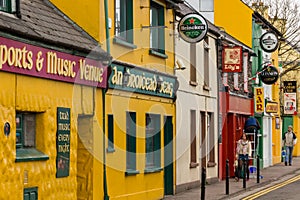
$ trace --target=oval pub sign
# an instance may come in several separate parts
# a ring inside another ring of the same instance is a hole
[[[266,66],[265,66],[263,70],[260,74],[260,78],[262,82],[268,85],[274,84],[278,79],[279,75],[278,71],[274,66],[270,65]]]
[[[195,43],[200,41],[204,38],[207,33],[208,27],[206,20],[201,15],[197,14],[186,14],[180,21],[178,27],[178,31],[181,38],[187,42],[191,43]]]

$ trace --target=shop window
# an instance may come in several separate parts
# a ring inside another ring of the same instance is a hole
[[[131,0],[115,0],[115,37],[113,41],[118,44],[132,48],[136,48],[136,45],[133,44],[133,1]]]
[[[24,198],[22,199],[27,200],[38,200],[38,188],[36,187],[32,187],[34,188],[25,188],[24,191]]]
[[[165,29],[164,18],[164,7],[158,4],[151,1],[150,14],[150,54],[156,55],[161,57],[166,58],[165,51],[165,32],[164,27]]]
[[[136,169],[136,113],[134,112],[126,112],[126,175],[131,175],[139,173]]]
[[[114,149],[114,119],[113,115],[108,115],[108,145],[107,152],[112,152],[116,151]]]
[[[16,162],[24,161],[45,160],[49,159],[49,157],[38,150],[36,148],[36,126],[37,122],[36,121],[37,115],[41,115],[43,114],[31,113],[17,113],[16,116]]]
[[[161,133],[160,128],[161,130],[160,123],[160,115],[156,114],[146,114],[146,166],[145,173],[150,172],[160,171],[161,169]]]

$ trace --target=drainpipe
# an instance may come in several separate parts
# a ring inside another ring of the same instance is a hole
[[[105,97],[107,89],[102,89],[102,99],[103,123],[103,163],[103,184],[104,196],[104,200],[109,200],[109,198],[107,190],[107,186],[106,167],[106,160],[105,135],[105,120],[106,116],[105,107]],[[109,28],[108,9],[108,0],[104,0],[105,17],[105,21],[106,39],[106,46],[108,55],[110,55],[110,42],[109,37],[110,39]],[[109,68],[110,66],[110,60],[108,66]],[[106,87],[108,87],[107,85]]]

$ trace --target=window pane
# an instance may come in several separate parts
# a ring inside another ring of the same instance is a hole
[[[150,28],[150,48],[157,49],[158,49],[158,29],[153,27],[158,26],[158,12],[156,8],[152,7],[151,6],[150,13],[150,26],[153,28]]]
[[[108,147],[113,148],[114,148],[114,122],[113,115],[108,115]]]
[[[24,125],[24,133],[23,131],[24,137],[24,147],[34,147],[35,145],[35,115],[31,114],[25,114],[27,115],[23,115]]]
[[[6,1],[7,0],[0,0],[0,6],[1,8],[5,8],[7,6]]]
[[[115,35],[118,36],[120,35],[120,31],[122,30],[120,28],[121,24],[120,25],[121,21],[120,20],[121,16],[120,18],[121,13],[120,8],[120,0],[115,0]]]
[[[127,7],[126,5],[126,1],[122,0],[116,0],[115,3],[115,35],[125,40],[126,40],[126,33],[127,29],[126,18],[127,18],[126,11]]]
[[[17,115],[16,118],[16,127],[17,129],[21,129],[22,127],[21,126],[21,122],[22,118],[21,120],[21,115]]]
[[[160,167],[160,136],[161,138],[160,129],[160,115],[150,114],[146,114],[146,162],[146,167]]]
[[[151,25],[150,32],[150,48],[161,53],[165,53],[165,39],[164,32],[165,34],[164,25],[164,7],[157,4],[153,2],[151,2],[150,15],[150,27]]]
[[[213,11],[214,9],[214,1],[208,0],[201,0],[200,3],[200,11]]]
[[[136,168],[136,113],[132,112],[126,112],[126,151],[126,165],[127,169],[130,169],[135,170]]]

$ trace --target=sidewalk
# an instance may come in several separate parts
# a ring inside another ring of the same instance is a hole
[[[238,195],[243,193],[254,189],[260,187],[262,187],[285,176],[293,174],[300,169],[300,157],[293,157],[293,166],[285,166],[283,162],[270,167],[265,168],[260,170],[260,175],[264,176],[263,177],[258,184],[256,178],[250,178],[250,180],[246,182],[246,189],[243,188],[243,180],[236,182],[234,178],[229,179],[229,195],[226,195],[225,184],[225,180],[220,181],[212,184],[206,185],[205,192],[205,199],[207,200],[226,199],[230,199]],[[168,196],[163,199],[165,200],[201,200],[201,188],[195,188],[172,196]]]

